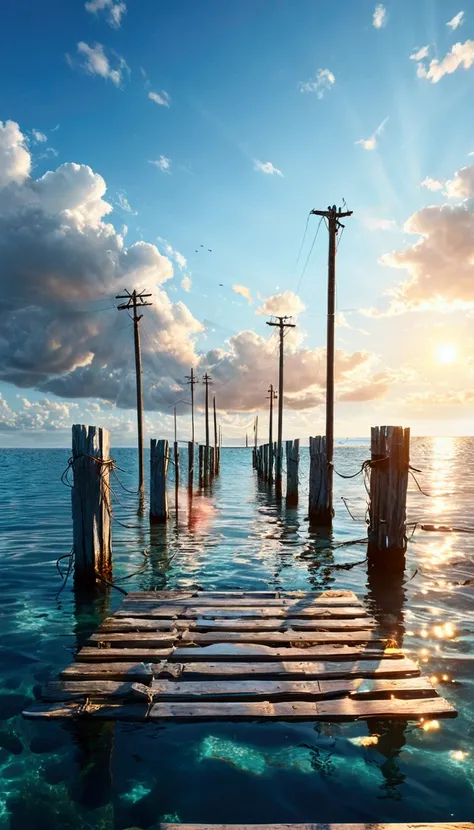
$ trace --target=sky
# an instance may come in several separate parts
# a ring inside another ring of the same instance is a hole
[[[211,374],[225,444],[243,444],[258,413],[262,441],[266,439],[269,384],[278,388],[278,337],[266,324],[274,314],[292,315],[295,326],[285,337],[284,439],[324,433],[326,306],[328,233],[311,211],[335,204],[353,211],[339,237],[337,257],[336,437],[369,437],[371,426],[389,423],[408,425],[416,435],[473,435],[474,403],[474,5],[466,0],[388,0],[384,3],[342,0],[336,5],[317,0],[105,0],[3,0],[0,45],[0,446],[69,446],[71,423],[88,423],[111,429],[113,445],[133,445],[136,438],[133,325],[126,311],[117,311],[116,294],[137,289],[153,295],[140,323],[147,439],[173,436],[173,406],[177,404],[179,439],[190,439],[188,372]],[[196,386],[196,439],[204,439],[203,384]]]

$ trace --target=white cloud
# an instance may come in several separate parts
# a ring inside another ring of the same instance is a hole
[[[464,21],[464,11],[461,11],[455,15],[450,21],[448,21],[446,25],[453,31],[454,31],[462,25]]]
[[[464,43],[457,42],[441,61],[437,59],[432,60],[427,68],[422,64],[418,64],[418,76],[429,80],[433,83],[437,83],[445,75],[454,73],[461,66],[466,70],[470,68],[474,62],[474,40],[468,40]]]
[[[406,233],[415,235],[417,239],[412,246],[385,255],[381,260],[383,264],[405,270],[408,278],[398,284],[390,291],[391,303],[387,313],[396,314],[411,310],[423,310],[432,309],[443,311],[474,306],[474,261],[472,241],[474,237],[474,165],[460,169],[445,185],[448,198],[456,199],[458,204],[431,205],[416,212],[406,221],[404,228]]]
[[[427,58],[429,53],[430,45],[425,46],[420,48],[410,55],[410,59],[418,62],[423,60]]]
[[[163,90],[159,93],[151,91],[148,94],[148,98],[153,101],[159,105],[164,106],[170,108],[170,99],[171,101],[169,94]]]
[[[377,138],[382,132],[388,120],[388,116],[377,128],[368,140],[361,139],[355,142],[356,144],[360,144],[367,150],[372,150],[376,149],[377,145]]]
[[[268,316],[295,316],[304,311],[305,307],[298,295],[288,290],[282,293],[276,294],[264,299],[261,306],[256,310],[256,314]]]
[[[105,79],[111,80],[118,88],[121,84],[123,79],[124,72],[130,73],[129,68],[125,60],[120,55],[115,55],[117,66],[113,69],[111,64],[105,53],[103,44],[95,43],[92,47],[82,41],[77,44],[77,51],[84,59],[81,65],[84,70],[89,74],[97,74]],[[68,61],[72,67],[75,66],[71,58],[67,56]]]
[[[373,16],[373,27],[379,29],[385,26],[387,18],[387,11],[385,7],[381,4],[377,4],[374,11]]]
[[[187,265],[187,261],[185,257],[180,252],[176,250],[167,242],[161,238],[158,239],[164,244],[164,249],[167,256],[174,260],[180,269],[183,270]]]
[[[282,171],[277,168],[270,162],[263,162],[255,159],[254,164],[254,168],[268,175],[277,175],[283,177]]]
[[[190,292],[192,285],[191,279],[189,275],[185,275],[182,279],[181,281],[181,285],[183,289],[187,292]]]
[[[106,14],[108,23],[115,28],[120,28],[122,16],[126,13],[126,3],[121,0],[88,0],[90,1],[85,3],[85,9],[91,13],[96,13],[103,10]]]
[[[387,219],[374,217],[366,217],[363,219],[363,223],[367,229],[372,231],[379,230],[388,231],[396,229],[397,226],[395,220],[391,219]]]
[[[48,140],[46,135],[40,131],[33,128],[32,132],[32,136],[35,142],[38,143],[44,143]]]
[[[426,188],[431,191],[438,191],[443,188],[443,184],[441,181],[434,179],[430,177],[425,177],[420,186]]]
[[[323,99],[326,90],[330,90],[336,81],[334,74],[328,69],[318,69],[316,73],[315,79],[304,82],[300,82],[299,87],[301,92],[316,92],[318,99]]]
[[[23,134],[20,132],[19,125],[15,122],[9,120],[4,123],[0,121],[0,187],[4,186],[12,182],[20,183],[29,175],[31,166],[31,158],[26,146],[26,140]]]
[[[149,163],[157,167],[162,171],[167,173],[171,173],[171,166],[172,162],[171,159],[163,155],[162,154],[158,160],[150,160]]]
[[[247,300],[248,304],[251,305],[253,304],[253,299],[251,295],[251,292],[249,288],[243,285],[236,284],[232,286],[232,289],[235,293],[240,295]]]
[[[125,192],[122,191],[117,194],[117,204],[120,209],[133,215],[138,215],[136,211],[134,211],[129,202]]]

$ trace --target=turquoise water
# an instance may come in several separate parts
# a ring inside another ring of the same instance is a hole
[[[287,822],[464,821],[474,818],[474,665],[473,660],[474,536],[468,533],[427,533],[417,527],[410,543],[405,581],[395,585],[368,584],[365,564],[346,571],[333,565],[359,562],[365,558],[365,544],[337,548],[339,543],[365,537],[366,495],[362,479],[336,479],[336,519],[332,537],[310,536],[306,520],[308,454],[302,450],[300,508],[288,510],[277,505],[252,472],[250,450],[223,449],[221,475],[207,495],[180,493],[180,511],[165,528],[150,529],[147,520],[136,516],[136,499],[114,482],[115,517],[126,526],[114,521],[114,579],[126,590],[196,587],[207,589],[292,589],[351,588],[359,593],[372,613],[392,616],[393,631],[403,649],[417,659],[460,713],[458,719],[443,721],[426,731],[413,723],[362,722],[355,724],[227,724],[169,725],[38,723],[22,720],[20,712],[52,675],[72,661],[74,652],[123,597],[114,589],[91,603],[74,594],[72,578],[63,590],[55,561],[71,551],[70,491],[59,482],[70,452],[66,450],[2,450],[0,458],[0,830],[156,828],[160,821],[251,823]],[[412,441],[412,464],[423,470],[418,479],[430,497],[422,495],[412,481],[408,498],[410,520],[474,529],[474,439],[438,438]],[[362,441],[338,445],[335,459],[338,472],[355,473],[369,451]],[[118,474],[126,488],[135,486],[136,452],[121,448],[112,454],[125,472]],[[354,522],[340,498],[345,497]]]

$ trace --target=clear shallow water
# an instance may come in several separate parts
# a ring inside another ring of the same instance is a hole
[[[412,723],[361,722],[357,724],[209,724],[164,726],[125,724],[39,724],[22,720],[20,712],[44,682],[72,660],[74,652],[122,598],[115,589],[90,603],[75,595],[71,579],[62,592],[55,561],[71,549],[70,493],[59,481],[70,454],[68,450],[0,450],[0,830],[155,828],[161,820],[236,823],[423,821],[466,821],[474,818],[474,667],[472,647],[474,628],[474,536],[467,533],[428,533],[416,528],[409,546],[405,580],[394,586],[368,583],[365,565],[338,571],[334,565],[364,560],[365,544],[337,548],[341,542],[365,537],[366,494],[361,478],[335,481],[337,514],[332,537],[309,536],[306,520],[308,450],[302,450],[299,509],[280,509],[252,473],[250,450],[223,449],[221,475],[207,495],[180,493],[180,512],[165,528],[150,529],[146,518],[136,516],[136,500],[114,482],[116,517],[130,528],[114,522],[114,579],[127,590],[192,587],[227,590],[351,588],[364,598],[371,613],[391,616],[391,632],[406,652],[422,662],[424,670],[440,682],[440,690],[459,710],[459,716],[427,731]],[[430,497],[423,496],[412,481],[408,499],[410,520],[474,529],[474,439],[413,439],[412,464],[424,471],[418,478]],[[355,472],[368,454],[367,444],[350,441],[336,449],[336,468],[343,473]],[[126,473],[118,473],[127,488],[135,485],[136,452],[121,448],[112,454]],[[354,522],[340,498],[345,497]]]

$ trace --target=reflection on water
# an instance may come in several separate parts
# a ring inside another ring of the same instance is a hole
[[[458,720],[426,720],[419,723],[372,721],[346,724],[198,724],[160,726],[129,724],[39,724],[21,720],[20,713],[48,679],[69,662],[104,617],[116,608],[123,595],[107,589],[93,598],[73,594],[72,580],[61,593],[55,560],[71,550],[70,493],[58,483],[69,451],[4,451],[0,453],[2,487],[0,498],[0,830],[31,828],[156,828],[160,820],[240,823],[420,821],[466,821],[473,816],[474,659],[473,654],[474,536],[469,533],[422,532],[420,523],[472,528],[474,440],[468,439],[414,439],[412,461],[427,498],[411,480],[408,503],[409,520],[418,523],[408,548],[406,576],[381,579],[361,565],[366,553],[364,544],[340,547],[341,542],[365,538],[366,493],[361,479],[335,479],[336,521],[332,532],[307,528],[308,450],[301,451],[299,507],[290,508],[253,475],[250,450],[223,450],[220,476],[207,491],[180,489],[178,510],[167,525],[148,526],[146,510],[137,516],[137,499],[115,484],[120,498],[113,527],[114,579],[125,591],[196,587],[227,590],[351,588],[359,593],[389,639],[418,661],[435,686],[461,710]],[[336,448],[336,468],[343,473],[354,473],[368,455],[368,444],[354,444]],[[135,452],[116,450],[124,487],[135,488]],[[186,450],[181,451],[182,470],[187,470]],[[355,522],[343,507],[343,495]],[[28,462],[28,478],[20,475]],[[351,571],[337,566],[355,564]]]

